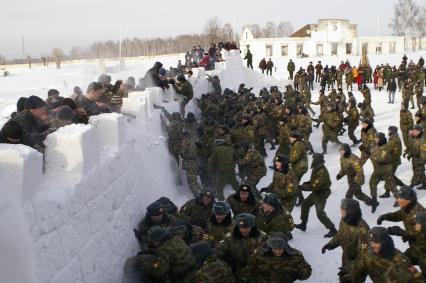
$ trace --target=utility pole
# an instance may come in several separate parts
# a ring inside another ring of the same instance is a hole
[[[26,58],[25,45],[24,38],[22,34],[21,38],[22,46],[22,58],[24,62]]]
[[[122,56],[122,17],[120,14],[120,28],[119,45],[119,52],[120,68],[120,72],[122,72],[124,68],[124,64]]]

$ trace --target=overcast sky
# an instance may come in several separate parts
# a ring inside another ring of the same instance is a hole
[[[387,26],[393,13],[393,7],[397,0],[359,0],[355,1],[341,0],[260,0],[241,1],[217,0],[210,1],[190,0],[163,0],[159,1],[129,0],[0,0],[0,54],[9,58],[16,58],[22,56],[21,36],[25,39],[26,53],[34,57],[49,54],[54,47],[61,47],[67,54],[71,47],[76,45],[85,46],[96,40],[119,40],[119,21],[121,13],[123,20],[123,37],[135,37],[146,38],[172,36],[188,33],[197,33],[201,32],[207,19],[213,16],[218,16],[223,23],[229,22],[234,25],[239,32],[244,24],[257,23],[261,25],[270,20],[277,22],[284,21],[292,21],[295,30],[308,23],[314,23],[320,18],[347,18],[358,25],[358,35],[376,35],[378,18],[380,18],[380,34],[391,34]],[[414,0],[421,5],[426,0]]]

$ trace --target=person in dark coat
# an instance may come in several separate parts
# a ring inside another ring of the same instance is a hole
[[[18,122],[12,120],[10,121],[9,121],[4,125],[0,131],[0,143],[14,144],[18,144],[22,142],[21,141],[23,133],[22,127],[20,126]]]
[[[145,82],[145,87],[156,87],[160,86],[160,81],[159,72],[160,70],[163,66],[163,64],[159,62],[156,62],[152,68],[147,71],[144,78]]]
[[[21,142],[23,144],[34,148],[42,152],[44,151],[43,141],[47,133],[49,127],[47,123],[45,122],[48,118],[46,107],[46,102],[40,98],[36,96],[30,96],[25,102],[24,106],[25,110],[16,115],[17,116],[11,120],[19,124],[23,131]]]

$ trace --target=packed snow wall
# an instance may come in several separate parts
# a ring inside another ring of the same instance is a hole
[[[171,197],[179,206],[191,196],[187,188],[175,186],[175,175],[170,165],[172,161],[160,125],[160,111],[153,108],[153,103],[164,106],[170,113],[179,109],[179,98],[172,89],[164,91],[158,88],[150,88],[143,92],[132,92],[123,102],[122,114],[104,114],[91,117],[89,125],[72,125],[62,128],[48,136],[45,141],[46,149],[45,156],[26,146],[18,145],[0,145],[0,181],[4,192],[5,200],[15,199],[15,205],[10,206],[11,212],[0,217],[0,222],[13,229],[0,229],[1,239],[19,240],[20,246],[7,245],[12,256],[0,263],[0,270],[12,270],[9,265],[28,266],[25,273],[21,268],[14,273],[16,277],[1,277],[8,272],[0,272],[0,282],[28,283],[37,282],[120,282],[125,259],[138,251],[138,245],[132,231],[143,217],[147,205],[162,196]],[[227,54],[228,61],[220,63],[222,67],[208,73],[218,74],[222,81],[223,88],[237,89],[241,82],[259,89],[263,84],[262,75],[242,67],[240,54]],[[211,89],[202,69],[194,69],[194,75],[190,78],[196,99]],[[193,101],[187,107],[187,111],[198,112]],[[15,221],[10,227],[10,218]],[[252,76],[258,80],[247,80]]]

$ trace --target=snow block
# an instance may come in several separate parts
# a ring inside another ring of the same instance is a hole
[[[99,157],[98,143],[97,139],[96,130],[91,125],[73,124],[59,129],[59,130],[47,136],[45,141],[46,149],[45,160],[46,158],[46,167],[48,170],[72,172],[82,174],[88,171],[95,166],[98,161]]]
[[[109,147],[118,150],[125,140],[125,120],[124,115],[116,113],[105,113],[100,115],[89,117],[89,123],[96,129],[97,139],[100,147]]]
[[[18,194],[19,199],[26,199],[32,196],[40,186],[42,181],[42,173],[43,159],[41,154],[32,148],[22,145],[0,144],[0,181],[3,187],[13,191]]]
[[[150,87],[146,89],[148,100],[148,113],[151,117],[153,110],[153,103],[160,105],[162,102],[162,89],[158,87]]]
[[[146,122],[148,115],[148,103],[147,92],[141,92],[133,92],[129,93],[128,98],[123,98],[123,104],[121,108],[121,112],[131,114],[135,116],[141,122]]]

